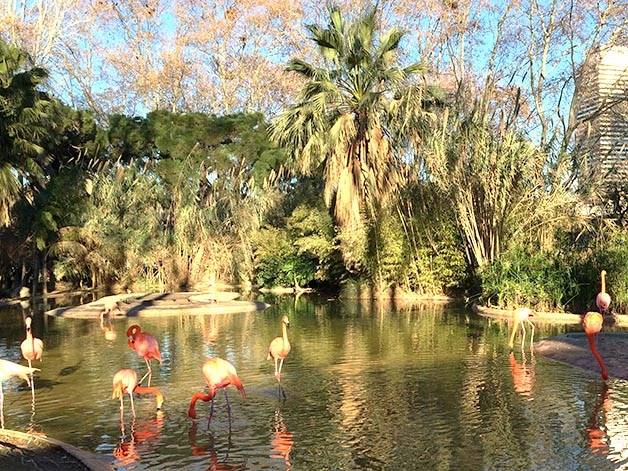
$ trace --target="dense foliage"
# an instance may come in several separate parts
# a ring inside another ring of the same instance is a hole
[[[499,87],[494,76],[457,78],[453,84],[434,76],[425,58],[405,55],[402,45],[409,37],[397,29],[382,30],[378,7],[359,15],[344,15],[340,10],[330,9],[325,24],[307,26],[311,45],[287,65],[299,95],[291,104],[267,112],[215,115],[181,108],[182,98],[139,116],[88,111],[67,106],[58,99],[44,69],[32,65],[27,53],[0,41],[0,288],[7,295],[28,284],[35,292],[52,290],[59,281],[89,288],[170,290],[208,286],[219,281],[250,286],[335,289],[351,296],[383,297],[409,293],[424,295],[465,294],[471,299],[508,307],[525,304],[540,309],[587,309],[599,289],[599,272],[605,268],[615,311],[628,310],[628,246],[623,189],[609,190],[583,174],[571,130],[561,130],[537,110],[542,129],[540,140],[530,139],[526,114],[535,94],[523,97],[518,87]]]

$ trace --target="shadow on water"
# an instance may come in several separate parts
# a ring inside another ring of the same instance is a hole
[[[77,372],[80,368],[83,362],[82,358],[74,365],[68,366],[63,368],[59,371],[58,376],[66,376],[71,375]]]

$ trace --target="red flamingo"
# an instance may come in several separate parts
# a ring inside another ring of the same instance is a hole
[[[246,397],[243,385],[234,367],[227,361],[217,357],[206,360],[202,368],[202,372],[208,385],[209,390],[208,395],[200,392],[194,394],[189,405],[188,415],[193,419],[197,419],[195,405],[199,399],[205,402],[211,401],[210,420],[213,414],[214,398],[218,389],[225,388],[230,385],[235,385],[244,400]],[[229,413],[230,415],[230,406],[226,389],[224,389],[226,399]]]
[[[597,334],[601,331],[603,323],[603,316],[597,312],[587,312],[583,318],[582,323],[585,334],[587,337],[591,351],[600,366],[602,380],[608,380],[608,372],[603,359],[597,349],[596,342]]]
[[[267,360],[273,359],[275,364],[275,377],[279,382],[281,379],[281,371],[284,360],[291,350],[291,346],[288,340],[287,329],[290,325],[288,317],[284,315],[281,322],[282,328],[282,337],[277,337],[270,343]],[[278,361],[280,362],[278,367]]]
[[[30,385],[29,375],[31,377],[34,371],[39,371],[39,369],[28,367],[9,361],[0,358],[0,424],[1,428],[4,428],[4,417],[3,413],[4,397],[2,382],[13,377],[20,378],[24,380]]]
[[[32,368],[32,361],[37,360],[42,360],[44,345],[41,339],[33,337],[31,328],[32,318],[29,316],[25,318],[26,338],[21,344],[21,351],[23,356],[28,362],[29,368]],[[31,380],[30,382],[32,393],[33,402],[35,397],[34,388],[34,379],[31,372]]]
[[[605,313],[609,308],[611,303],[611,299],[610,295],[606,291],[606,284],[605,279],[606,275],[606,271],[602,269],[601,274],[601,290],[598,294],[596,298],[596,304],[598,308],[601,313]]]
[[[145,332],[142,332],[140,326],[136,325],[131,325],[127,331],[128,346],[137,353],[137,355],[145,360],[148,370],[139,382],[141,384],[146,377],[148,377],[148,384],[149,388],[152,375],[152,370],[150,364],[150,360],[153,359],[158,360],[161,366],[162,360],[157,340],[151,335]]]
[[[164,399],[162,394],[158,388],[152,387],[143,387],[138,384],[136,371],[132,369],[119,369],[114,375],[112,385],[113,386],[112,399],[119,398],[120,402],[121,419],[124,413],[123,404],[123,396],[126,392],[130,398],[133,417],[137,416],[134,408],[133,393],[140,394],[151,394],[155,396],[156,400],[157,410],[160,410],[163,404]]]
[[[524,323],[528,323],[531,327],[530,349],[532,349],[535,328],[533,323],[528,319],[533,316],[533,311],[528,308],[519,308],[514,311],[513,317],[513,328],[509,343],[510,350],[514,345],[514,339],[516,334],[520,326],[523,332],[522,347],[522,351],[525,346],[525,340],[526,332],[525,328]]]

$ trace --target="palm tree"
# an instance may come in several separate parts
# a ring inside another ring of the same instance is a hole
[[[25,183],[42,178],[43,173],[40,165],[44,155],[44,150],[40,143],[45,134],[46,108],[49,102],[46,95],[37,88],[48,76],[42,68],[26,69],[27,55],[18,49],[0,41],[0,225],[8,225],[10,221],[9,211],[18,198]]]
[[[404,34],[396,28],[379,35],[375,8],[350,24],[345,23],[340,11],[331,8],[328,27],[313,25],[307,27],[320,52],[319,67],[298,59],[291,60],[287,68],[306,79],[298,102],[283,112],[272,122],[270,132],[272,140],[287,149],[293,162],[305,176],[321,170],[324,180],[324,195],[327,206],[332,209],[336,220],[343,228],[362,223],[364,214],[371,215],[391,196],[403,180],[403,158],[409,143],[420,139],[430,114],[427,110],[428,102],[435,96],[418,75],[425,69],[417,63],[405,67],[399,66],[398,49]]]

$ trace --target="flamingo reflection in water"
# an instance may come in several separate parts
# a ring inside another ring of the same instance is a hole
[[[514,353],[511,351],[509,355],[509,362],[510,370],[513,380],[514,390],[519,394],[526,397],[530,396],[535,383],[535,368],[536,364],[534,358],[534,353],[531,354],[531,361],[528,365],[525,351],[522,355],[522,359],[521,363],[517,363]]]
[[[609,451],[608,438],[606,432],[600,425],[600,412],[604,411],[604,416],[607,416],[611,409],[611,401],[609,395],[609,390],[608,386],[605,382],[600,393],[599,393],[586,429],[588,446],[594,454],[607,455]]]
[[[207,470],[210,471],[241,471],[246,469],[245,463],[228,463],[229,457],[229,451],[232,443],[230,432],[228,435],[227,450],[224,459],[219,460],[215,447],[215,442],[213,434],[208,430],[209,443],[205,445],[199,446],[197,443],[197,436],[198,426],[197,422],[192,422],[188,435],[192,456],[209,456],[210,464]]]
[[[282,416],[281,410],[277,409],[275,412],[273,428],[273,433],[271,441],[271,449],[272,451],[271,458],[279,459],[283,459],[287,470],[291,469],[290,453],[294,444],[293,434],[287,429]]]
[[[108,316],[106,322],[101,315],[100,322],[100,327],[104,334],[106,340],[111,342],[117,339],[117,335],[113,327],[112,319]]]
[[[126,467],[140,461],[142,448],[150,448],[160,435],[165,422],[164,417],[164,411],[158,410],[155,418],[148,420],[143,420],[136,424],[136,419],[133,418],[130,425],[130,434],[126,436],[124,421],[120,421],[121,440],[114,451],[114,457],[118,460],[117,464],[121,467]]]

